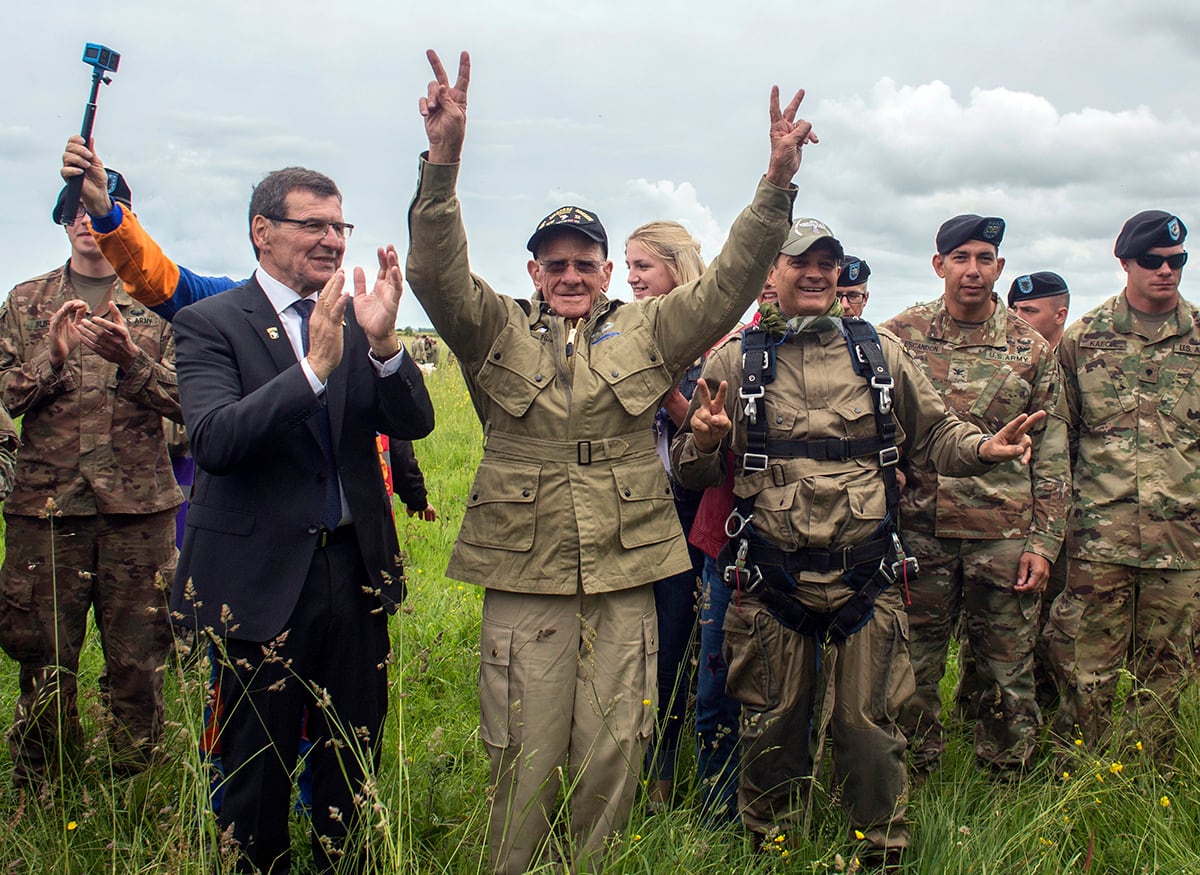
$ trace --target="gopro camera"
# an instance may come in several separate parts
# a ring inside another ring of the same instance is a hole
[[[92,66],[99,71],[117,72],[121,54],[100,44],[86,43],[82,61]]]

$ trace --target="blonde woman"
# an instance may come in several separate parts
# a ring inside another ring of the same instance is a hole
[[[651,805],[661,806],[670,802],[691,677],[680,671],[696,624],[695,601],[696,582],[703,565],[703,555],[689,545],[694,569],[654,582],[654,591],[659,630],[658,679],[658,735],[648,751]],[[666,295],[677,287],[698,279],[705,270],[698,242],[676,221],[656,221],[640,226],[627,237],[625,250],[628,282],[636,300]],[[687,370],[681,383],[668,395],[655,421],[656,442],[665,467],[669,470],[668,454],[670,442],[685,417],[700,369],[698,364]],[[679,520],[686,535],[694,518],[701,494],[688,492],[672,483]]]

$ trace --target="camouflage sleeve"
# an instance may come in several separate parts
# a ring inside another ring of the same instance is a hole
[[[175,365],[175,350],[173,333],[168,323],[163,320],[159,347],[163,351],[158,361],[154,361],[144,350],[139,349],[138,355],[131,366],[125,370],[117,388],[118,395],[125,396],[171,420],[179,423],[183,422]]]
[[[0,502],[4,501],[11,492],[15,481],[15,467],[17,450],[20,444],[14,423],[6,410],[0,405]]]
[[[706,454],[699,452],[695,447],[691,424],[692,417],[699,406],[699,393],[694,393],[683,423],[672,442],[670,454],[672,476],[685,488],[698,491],[722,483],[725,478],[725,461],[734,431],[730,433],[712,453]],[[741,386],[740,344],[731,341],[709,356],[704,367],[702,378],[719,382],[724,379],[730,385],[724,410],[736,427],[736,411],[737,387]],[[727,351],[732,349],[739,354],[733,362]],[[736,374],[732,366],[735,362],[737,366]]]
[[[1061,340],[1057,352],[1062,382],[1062,410],[1066,423],[1070,465],[1073,469],[1078,458],[1079,438],[1082,406],[1077,369],[1077,359],[1076,336],[1069,331]]]
[[[14,304],[15,288],[0,311],[0,401],[13,416],[20,416],[36,404],[79,387],[79,375],[73,362],[68,361],[57,371],[51,366],[48,342],[28,343],[18,309]]]
[[[957,477],[984,474],[992,466],[980,459],[977,449],[985,434],[975,425],[961,420],[950,411],[920,365],[891,333],[884,329],[880,333],[881,344],[895,383],[894,396],[894,413],[905,433],[905,442],[901,449],[903,456],[922,468],[932,468],[942,475]]]
[[[1042,430],[1032,433],[1032,452],[1029,469],[1032,485],[1032,515],[1024,552],[1036,553],[1053,562],[1060,551],[1065,534],[1070,479],[1066,411],[1060,385],[1060,370],[1057,360],[1050,354],[1041,360],[1027,412],[1046,410],[1048,415]]]

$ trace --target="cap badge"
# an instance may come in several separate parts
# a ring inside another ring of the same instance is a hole
[[[848,266],[848,277],[851,282],[857,281],[860,271],[861,262],[855,261]]]
[[[1003,222],[996,220],[989,220],[984,226],[981,233],[982,237],[985,241],[989,241],[1000,236],[1003,232],[1004,228]]]
[[[1180,223],[1177,217],[1172,217],[1168,222],[1166,228],[1171,240],[1175,242],[1178,242],[1180,238]]]
[[[1017,281],[1018,291],[1022,294],[1028,295],[1028,294],[1032,293],[1034,286],[1032,277],[1029,275],[1025,275],[1018,278]]]
[[[793,232],[797,234],[803,234],[806,230],[813,234],[822,235],[831,235],[828,227],[822,223],[814,219],[800,219],[795,222],[792,228]]]

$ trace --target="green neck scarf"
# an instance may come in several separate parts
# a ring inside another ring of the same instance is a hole
[[[834,325],[833,320],[841,317],[844,312],[839,300],[835,299],[830,308],[822,314],[815,316],[798,316],[788,319],[774,302],[759,305],[760,325],[772,338],[781,339],[789,330],[796,335],[806,332],[821,333]]]

